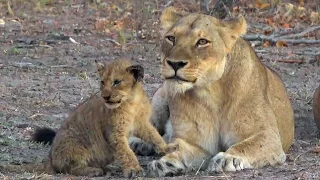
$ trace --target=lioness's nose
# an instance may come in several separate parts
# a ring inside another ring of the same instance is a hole
[[[181,68],[187,65],[187,62],[177,61],[179,62],[173,62],[169,60],[167,60],[167,63],[176,71]]]

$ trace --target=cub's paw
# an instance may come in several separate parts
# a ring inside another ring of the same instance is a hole
[[[127,168],[123,170],[124,177],[129,178],[133,178],[139,176],[139,177],[144,176],[144,174],[143,169],[139,166],[135,168]]]
[[[168,160],[164,157],[159,160],[155,160],[151,162],[147,165],[147,176],[150,177],[160,177],[177,175],[182,173],[185,169],[185,167],[183,163],[177,160]]]
[[[239,171],[247,168],[251,168],[250,164],[246,161],[248,160],[242,158],[233,156],[223,152],[221,152],[212,158],[209,164],[208,169],[209,172],[220,172],[235,171]]]
[[[152,145],[145,142],[144,142],[139,138],[132,137],[131,139],[130,137],[129,143],[130,147],[135,154],[141,156],[152,156],[156,154],[154,147]]]

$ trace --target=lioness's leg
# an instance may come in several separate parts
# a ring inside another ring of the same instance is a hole
[[[152,113],[151,122],[156,128],[160,134],[160,135],[164,135],[166,132],[166,125],[169,119],[170,114],[167,99],[167,95],[165,89],[162,87],[160,87],[156,92],[153,97],[152,100],[152,107],[153,111]]]
[[[286,157],[282,147],[279,135],[271,130],[266,130],[252,136],[248,138],[243,141],[233,145],[225,152],[221,152],[216,155],[212,158],[208,168],[209,171],[219,172],[226,171],[237,171],[248,168],[258,168],[264,166],[268,164],[272,165],[284,162]]]
[[[198,168],[202,165],[205,167],[204,163],[206,159],[206,158],[210,156],[210,154],[199,147],[189,144],[183,140],[181,139],[174,139],[174,141],[168,145],[171,149],[176,148],[176,151],[170,153],[161,158],[162,159],[152,161],[148,165],[148,175],[152,177],[161,177],[167,175],[178,174],[191,168]]]

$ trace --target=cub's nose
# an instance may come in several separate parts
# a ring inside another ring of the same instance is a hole
[[[111,97],[112,96],[104,96],[103,98],[107,101],[109,101]]]
[[[182,68],[187,65],[187,62],[183,62],[181,61],[175,62],[168,60],[167,59],[167,63],[175,70],[173,71],[176,71],[181,68]]]

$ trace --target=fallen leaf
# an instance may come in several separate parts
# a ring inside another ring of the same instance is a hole
[[[2,19],[0,19],[0,25],[5,25],[5,21]]]
[[[101,18],[103,19],[97,19],[94,26],[95,26],[95,29],[99,32],[111,33],[110,32],[109,27],[111,23],[110,21],[105,18]]]
[[[297,0],[299,5],[300,6],[304,6],[304,0]]]
[[[10,1],[7,1],[7,8],[9,15],[14,16],[14,13],[11,7]]]
[[[69,39],[72,43],[77,44],[81,44],[79,43],[72,38],[70,36]]]
[[[270,6],[270,3],[266,3],[261,0],[255,0],[255,7],[259,9],[265,9],[270,8],[271,4]]]
[[[270,8],[270,4],[268,3],[263,3],[265,4],[261,4],[260,9],[266,9]]]
[[[312,151],[312,152],[316,153],[320,153],[320,146],[315,147]]]
[[[310,17],[310,21],[311,19],[312,24],[320,24],[320,13],[318,12],[311,12]]]
[[[276,43],[276,47],[280,48],[281,47],[288,47],[288,44],[285,42],[281,40]]]
[[[272,26],[270,25],[274,24],[273,19],[271,18],[266,18],[265,21],[267,25]]]
[[[270,42],[268,41],[267,41],[263,43],[263,47],[269,47],[270,46]]]
[[[264,35],[270,35],[271,34],[273,30],[271,29],[266,30],[264,31]]]
[[[237,6],[233,8],[233,12],[235,13],[239,13],[240,12],[240,8],[241,7]]]
[[[287,29],[290,28],[290,24],[288,23],[284,23],[282,26],[282,27]]]

